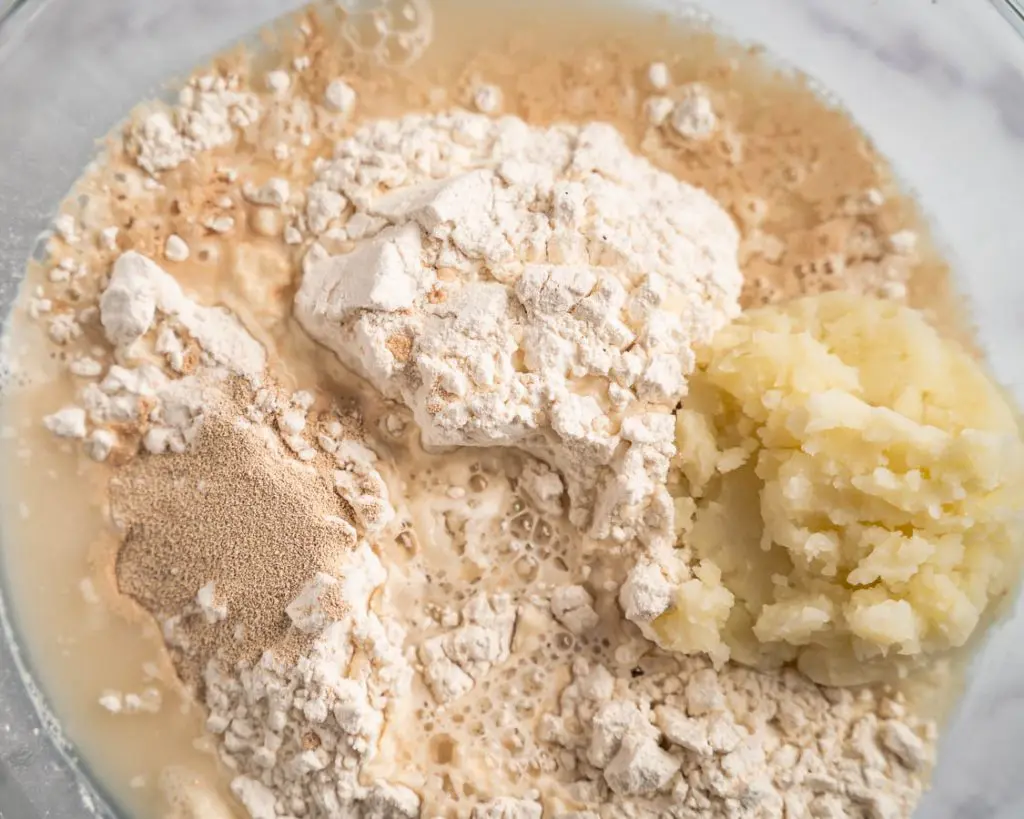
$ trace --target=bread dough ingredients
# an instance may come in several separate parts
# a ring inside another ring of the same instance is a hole
[[[876,676],[887,668],[965,644],[989,609],[1011,590],[1019,572],[1024,524],[1024,446],[1013,410],[975,361],[954,343],[942,339],[918,313],[895,304],[847,294],[829,294],[753,311],[723,330],[700,354],[700,367],[691,380],[691,393],[677,415],[679,548],[661,568],[672,588],[667,609],[644,627],[664,647],[769,666],[792,660],[818,681],[845,684]],[[651,581],[650,565],[638,571],[633,589]]]
[[[307,224],[322,239],[309,250],[295,308],[302,326],[387,396],[404,401],[413,411],[427,445],[514,446],[535,454],[559,469],[567,481],[574,522],[594,538],[665,540],[671,533],[671,504],[663,487],[673,446],[672,410],[686,391],[686,379],[695,362],[692,349],[738,312],[741,278],[737,264],[738,234],[729,216],[708,195],[660,171],[629,151],[614,128],[597,124],[536,129],[515,118],[458,113],[373,122],[339,144],[334,161],[323,163],[307,195]],[[335,202],[332,219],[320,221],[324,200]],[[338,245],[340,252],[332,256],[324,245]]]
[[[421,68],[400,77],[349,58],[373,21],[372,44],[393,62],[418,53],[431,18],[416,2],[377,16],[302,17],[274,67],[230,54],[188,81],[175,104],[140,107],[66,204],[26,307],[56,347],[52,365],[68,372],[44,410],[56,450],[85,453],[82,470],[112,484],[94,497],[121,526],[116,581],[157,623],[178,676],[206,718],[200,746],[222,763],[190,756],[187,769],[132,771],[129,796],[163,786],[179,816],[549,819],[692,819],[699,816],[906,817],[929,775],[936,732],[901,695],[880,685],[851,691],[818,686],[791,669],[752,670],[722,656],[765,664],[769,651],[815,649],[774,640],[743,655],[718,618],[746,610],[736,569],[720,551],[698,561],[686,539],[700,528],[751,526],[735,544],[760,542],[757,461],[737,435],[710,427],[716,473],[687,500],[690,435],[676,457],[677,403],[703,419],[709,395],[739,405],[698,366],[697,352],[745,305],[837,287],[903,298],[916,280],[934,286],[945,268],[934,258],[872,148],[843,114],[757,66],[740,50],[708,67],[709,42],[635,55],[606,44],[585,53],[559,47],[511,62],[475,42],[469,69],[440,88]],[[175,685],[143,667],[143,679],[97,684],[87,705],[118,725],[119,751],[138,724],[180,728]],[[660,647],[623,614],[648,628],[678,599],[695,605],[686,640],[719,661]],[[81,584],[97,614],[114,568],[112,550],[99,575]],[[227,802],[202,784],[221,772]],[[325,349],[296,331],[292,308]],[[730,516],[706,517],[713,501]]]

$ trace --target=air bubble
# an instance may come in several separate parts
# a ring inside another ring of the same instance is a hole
[[[382,426],[389,435],[396,439],[401,439],[407,431],[408,427],[407,421],[399,413],[393,412],[387,414],[382,420]]]
[[[553,534],[553,529],[547,521],[540,519],[536,525],[534,535],[535,542],[539,544],[546,544],[551,538]]]
[[[517,575],[525,581],[532,581],[537,577],[539,570],[538,561],[531,555],[523,555],[516,560],[514,567]]]
[[[429,745],[431,757],[435,763],[442,765],[451,763],[455,755],[455,743],[451,736],[445,734],[441,734],[431,739]]]
[[[512,519],[510,529],[511,533],[515,536],[524,539],[529,538],[534,529],[534,517],[527,512]]]
[[[371,12],[367,13],[352,14],[345,22],[344,31],[345,38],[359,51],[373,51],[381,43],[383,34],[382,27],[386,32],[386,24],[381,19],[378,13]]]
[[[414,533],[411,530],[407,529],[401,532],[396,536],[395,540],[398,545],[410,553],[415,553],[417,550],[417,545]]]

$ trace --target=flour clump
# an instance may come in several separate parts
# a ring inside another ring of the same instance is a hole
[[[99,296],[97,310],[100,326],[118,361],[107,366],[92,359],[80,359],[72,364],[72,372],[89,381],[78,389],[77,403],[46,417],[43,424],[57,436],[84,440],[84,451],[95,461],[105,461],[115,449],[126,459],[140,451],[155,454],[184,451],[196,437],[203,422],[207,406],[219,399],[221,384],[230,377],[242,377],[253,386],[262,379],[266,365],[266,351],[233,314],[221,307],[200,305],[186,296],[177,280],[149,258],[132,250],[118,256],[112,265],[109,281]]]
[[[393,701],[407,694],[412,672],[403,654],[404,631],[396,622],[377,613],[370,599],[387,578],[368,528],[335,486],[335,472],[360,473],[367,504],[373,496],[380,520],[393,516],[371,451],[359,442],[357,422],[328,417],[316,426],[335,432],[335,453],[319,452],[314,463],[301,460],[271,423],[275,409],[292,402],[268,385],[255,392],[239,377],[222,385],[205,409],[206,419],[189,448],[179,453],[140,456],[120,473],[113,487],[114,515],[125,535],[116,566],[120,589],[143,605],[160,623],[180,676],[207,708],[207,729],[219,739],[219,755],[234,773],[230,788],[253,817],[373,815],[372,810],[393,810],[392,816],[417,816],[419,800],[412,791],[381,781],[371,785],[360,780],[361,766],[375,756]]]
[[[738,234],[727,214],[706,194],[661,172],[628,151],[617,131],[601,124],[534,128],[511,116],[498,119],[460,112],[369,123],[338,145],[334,160],[322,163],[310,194],[342,196],[355,211],[333,229],[341,240],[325,237],[310,249],[294,311],[306,330],[384,393],[409,405],[428,445],[513,446],[531,452],[558,469],[567,481],[573,520],[597,538],[665,537],[671,528],[671,504],[662,487],[673,445],[671,409],[686,392],[686,381],[695,361],[692,349],[737,313],[740,276],[736,261]],[[348,240],[347,226],[355,226],[359,241]]]
[[[235,138],[237,131],[255,123],[262,112],[259,96],[241,87],[240,77],[206,74],[195,78],[179,92],[178,105],[169,110],[163,109],[155,110],[132,125],[128,131],[126,142],[139,167],[152,174],[176,168],[196,153],[226,145]]]
[[[636,667],[643,674],[615,673],[579,657],[572,666],[573,678],[561,693],[559,712],[545,716],[540,727],[546,738],[574,753],[581,778],[574,790],[591,815],[607,819],[718,816],[906,816],[921,793],[916,771],[931,758],[925,749],[931,728],[905,717],[902,699],[864,691],[857,695],[842,689],[821,689],[791,670],[768,675],[731,665],[717,672],[703,659],[670,658],[651,652]]]

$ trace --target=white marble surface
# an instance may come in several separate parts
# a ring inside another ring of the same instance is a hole
[[[983,340],[997,375],[1024,401],[1024,231],[1017,223],[1024,221],[1024,39],[985,0],[705,0],[701,5],[741,38],[754,40],[815,77],[853,112],[923,202],[957,264],[962,290],[971,297]],[[34,16],[0,33],[0,275],[14,282],[34,236],[91,151],[91,141],[158,82],[294,3],[283,0],[180,0],[172,4],[130,0],[51,0],[29,4]],[[919,819],[1020,819],[1024,812],[1024,674],[1024,611],[996,628],[973,667],[971,686],[943,743],[943,753],[933,788],[918,814]],[[40,724],[19,699],[0,696],[0,742],[9,765],[23,749],[27,755],[18,777],[39,815],[71,816],[49,808],[46,790],[57,791],[57,763],[35,748]],[[0,648],[0,691],[12,691],[13,659]],[[695,4],[660,0],[635,0],[677,10]],[[35,111],[18,133],[7,124],[25,111]]]

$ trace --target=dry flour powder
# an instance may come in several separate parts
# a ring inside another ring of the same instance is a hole
[[[738,233],[726,213],[707,194],[657,170],[627,149],[617,131],[605,125],[538,129],[510,116],[498,119],[458,112],[370,123],[338,145],[334,161],[320,163],[310,202],[334,197],[336,217],[324,222],[320,205],[305,226],[320,238],[308,251],[295,313],[305,328],[387,396],[402,400],[411,408],[427,445],[516,447],[531,452],[558,469],[568,483],[572,520],[594,538],[666,538],[671,531],[671,503],[664,488],[668,460],[674,452],[671,409],[686,393],[686,377],[695,364],[692,349],[737,313],[741,279],[736,260]]]

